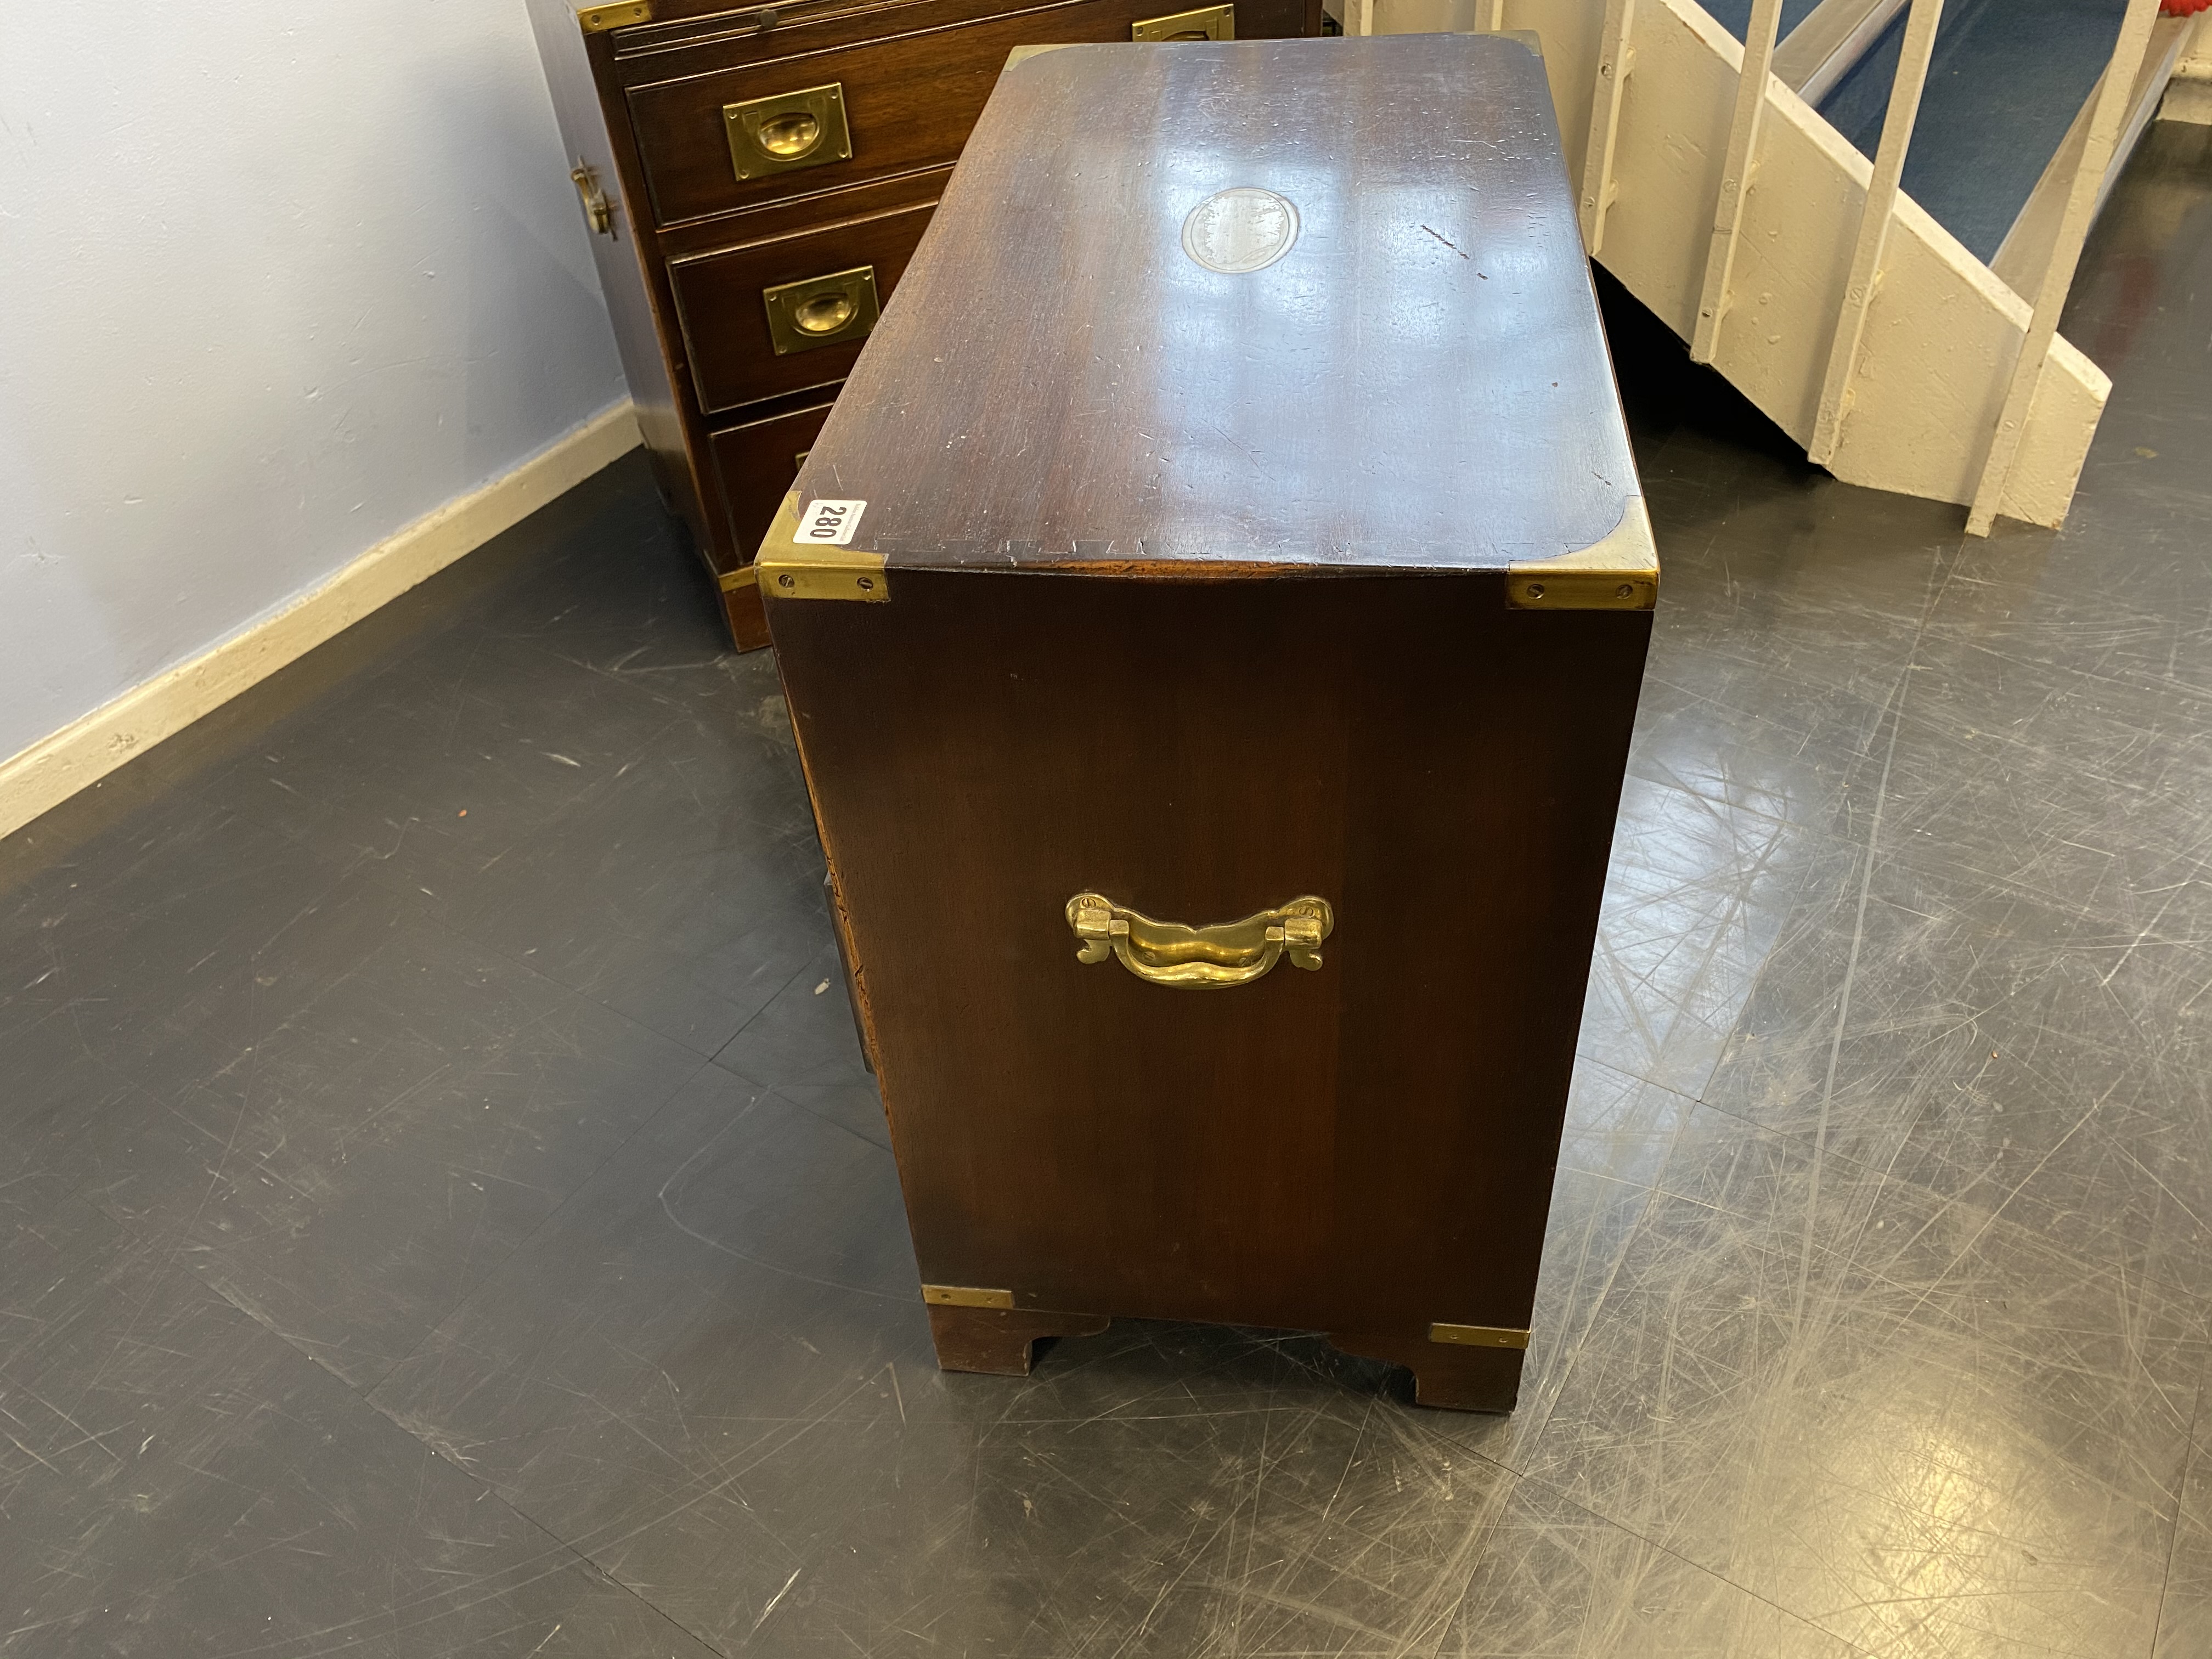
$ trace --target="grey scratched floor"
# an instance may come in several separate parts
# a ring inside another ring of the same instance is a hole
[[[2212,1201],[2212,149],[2203,130],[2157,131],[2100,229],[2069,327],[2118,383],[2068,529],[1962,543],[1957,511],[1825,482],[1620,306],[1613,319],[1668,572],[1592,988],[1523,1406],[1510,1421],[1412,1409],[1382,1372],[1297,1335],[1132,1324],[1052,1350],[1027,1384],[934,1371],[881,1120],[832,968],[810,823],[769,659],[719,655],[695,577],[632,461],[0,848],[0,1655],[901,1656],[2138,1656],[2212,1655],[2212,1413],[2206,1401]]]

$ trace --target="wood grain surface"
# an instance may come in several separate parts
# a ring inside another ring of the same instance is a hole
[[[731,6],[714,0],[660,0],[653,24],[581,36],[566,0],[530,0],[568,154],[591,165],[618,205],[615,238],[592,241],[656,477],[712,572],[725,575],[748,562],[771,514],[749,506],[781,462],[757,477],[737,477],[739,458],[718,436],[733,414],[765,421],[831,397],[855,353],[851,346],[780,358],[769,349],[757,289],[862,263],[878,264],[878,296],[889,296],[927,212],[885,217],[932,200],[1015,43],[1127,39],[1132,23],[1164,9],[1156,0],[1059,0],[1038,6],[991,0],[797,0],[773,6]],[[844,85],[855,149],[850,160],[741,181],[735,178],[722,112],[726,104],[831,82]],[[1320,0],[1237,0],[1240,34],[1319,33]],[[763,637],[752,599],[731,603],[732,641],[744,649]],[[817,252],[766,246],[815,235]]]
[[[709,440],[720,483],[723,505],[733,523],[765,527],[797,475],[800,455],[809,449],[828,415],[831,404],[825,399],[784,414],[718,428]]]
[[[684,73],[632,88],[627,95],[657,217],[666,226],[832,184],[855,183],[953,159],[985,105],[1013,46],[1028,44],[1127,40],[1133,22],[1189,9],[1186,0],[1069,0],[974,19],[974,0],[946,0],[946,4],[898,7],[813,22],[801,18],[748,44],[747,61],[702,73],[699,67],[730,49],[696,49],[679,58]],[[854,151],[851,159],[745,181],[736,179],[721,112],[725,105],[830,83],[842,83]],[[1235,0],[1240,38],[1294,35],[1319,30],[1316,0]]]
[[[779,356],[775,350],[763,295],[767,288],[866,266],[872,269],[878,298],[887,297],[897,285],[928,222],[933,204],[924,202],[669,264],[669,275],[699,406],[715,414],[775,395],[837,384],[854,362],[863,343],[835,344]]]
[[[800,494],[866,499],[858,545],[886,556],[887,604],[774,598],[768,607],[925,1282],[1005,1290],[1024,1315],[1143,1316],[1324,1330],[1348,1350],[1411,1365],[1431,1403],[1510,1409],[1522,1352],[1431,1342],[1434,1322],[1526,1330],[1650,612],[1513,609],[1503,563],[1586,546],[1610,531],[1638,492],[1535,58],[1510,39],[1438,38],[1054,51],[1012,70],[949,186],[929,237],[799,474]],[[1152,985],[1114,961],[1081,963],[1063,907],[1085,890],[1160,920],[1204,927],[1316,894],[1335,908],[1321,966],[1208,992]],[[1185,256],[1180,227],[1198,202],[1241,185],[1294,198],[1304,235],[1272,266],[1227,276]],[[1027,1347],[987,1322],[945,1322],[938,1334],[945,1365],[1020,1369]]]
[[[1510,611],[1499,574],[1187,583],[1067,575],[896,572],[890,604],[771,603],[771,622],[848,938],[925,1281],[1013,1289],[1022,1306],[1348,1331],[1360,1352],[1419,1346],[1431,1321],[1525,1328],[1650,613]],[[1202,925],[1315,892],[1337,908],[1322,966],[1217,992],[1145,984],[1115,963],[1081,965],[1061,907],[1085,889],[1164,919]],[[1431,1354],[1445,1372],[1516,1364]]]
[[[1359,569],[1492,568],[1584,547],[1613,530],[1637,486],[1539,58],[1509,36],[1432,36],[1065,48],[1025,60],[1000,81],[921,248],[814,451],[800,485],[810,495],[868,501],[860,539],[900,565],[994,568],[1204,562]],[[1273,191],[1296,205],[1301,229],[1290,252],[1261,270],[1224,275],[1187,256],[1180,239],[1188,215],[1218,191],[1241,187]]]

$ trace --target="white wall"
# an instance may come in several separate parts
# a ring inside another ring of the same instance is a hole
[[[228,0],[218,5],[69,5],[0,0],[0,757],[5,757],[264,615],[419,515],[489,479],[626,393],[522,0]]]
[[[1377,33],[1475,32],[1480,30],[1483,9],[1476,0],[1376,0],[1375,29]]]

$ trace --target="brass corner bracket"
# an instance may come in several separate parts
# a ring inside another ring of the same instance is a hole
[[[1528,1348],[1531,1333],[1527,1329],[1510,1328],[1495,1328],[1434,1322],[1429,1328],[1429,1340],[1437,1343],[1462,1346],[1521,1350]]]
[[[616,0],[616,3],[583,6],[576,14],[581,31],[586,33],[604,33],[617,28],[649,23],[653,17],[650,0]]]
[[[1013,1292],[1008,1290],[924,1284],[921,1288],[925,1304],[944,1306],[1009,1310],[1015,1306]]]
[[[1644,498],[1640,495],[1629,497],[1615,527],[1595,544],[1547,559],[1512,562],[1508,568],[1507,599],[1510,607],[1522,609],[1650,611],[1656,606],[1660,565]]]
[[[751,565],[763,598],[776,599],[823,599],[884,603],[890,598],[884,555],[865,549],[796,541],[802,500],[797,490],[787,493]]]

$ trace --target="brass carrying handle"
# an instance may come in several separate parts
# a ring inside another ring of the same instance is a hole
[[[1196,927],[1154,920],[1090,890],[1073,896],[1065,907],[1068,924],[1080,943],[1077,959],[1088,965],[1117,957],[1130,972],[1152,983],[1182,988],[1223,988],[1248,983],[1266,975],[1284,957],[1301,969],[1317,970],[1323,963],[1318,946],[1333,932],[1333,909],[1324,899],[1305,895],[1238,921]]]
[[[613,227],[614,206],[600,184],[596,168],[580,159],[569,174],[578,191],[580,203],[587,222],[594,233],[611,236],[615,234]]]

